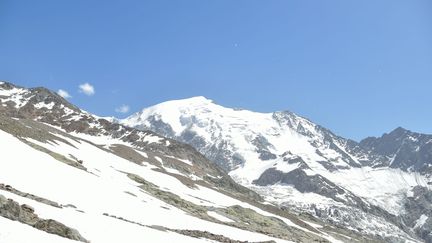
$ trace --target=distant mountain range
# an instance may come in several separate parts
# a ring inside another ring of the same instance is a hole
[[[165,102],[143,110],[124,120],[100,117],[82,110],[46,88],[23,88],[7,82],[0,83],[0,242],[192,242],[432,242],[432,190],[431,149],[432,136],[415,133],[400,128],[379,138],[368,138],[358,143],[341,137],[307,119],[290,112],[261,113],[222,107],[203,97]]]
[[[204,97],[194,97],[189,99],[170,101],[147,108],[121,121],[125,125],[143,130],[150,130],[162,135],[191,145],[220,166],[239,183],[257,192],[268,201],[287,208],[293,209],[300,213],[308,213],[329,223],[355,230],[362,234],[381,235],[415,236],[427,241],[432,241],[432,197],[432,135],[419,134],[399,128],[379,138],[369,137],[359,143],[336,135],[329,130],[289,111],[263,113],[223,107]]]

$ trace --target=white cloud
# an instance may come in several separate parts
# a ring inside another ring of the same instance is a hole
[[[129,112],[130,108],[128,105],[123,105],[115,109],[116,112],[121,113],[125,113]]]
[[[90,96],[94,95],[95,91],[93,86],[92,85],[88,83],[84,83],[84,84],[79,85],[79,88],[80,92],[85,94],[86,95]]]
[[[66,91],[62,89],[59,89],[57,92],[57,94],[66,99],[73,97]]]

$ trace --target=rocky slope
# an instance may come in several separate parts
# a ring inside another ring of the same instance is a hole
[[[360,242],[375,242],[383,238],[372,236],[363,236],[352,230],[331,226],[310,215],[295,213],[289,209],[284,210],[266,202],[255,192],[236,183],[226,172],[188,145],[149,131],[141,131],[111,122],[81,110],[54,93],[44,88],[25,89],[6,82],[0,82],[0,242],[71,242],[78,240],[85,242],[215,242],[346,242],[354,239]]]
[[[432,135],[429,135],[412,132],[400,127],[393,131],[378,138],[370,137],[365,139],[360,142],[361,147],[376,154],[378,154],[385,158],[385,165],[394,168],[400,168],[406,171],[414,171],[419,172],[427,176],[432,176]]]
[[[430,160],[431,149],[429,136],[417,134],[400,129],[380,138],[369,138],[359,143],[336,135],[329,130],[291,112],[260,113],[239,109],[225,108],[203,97],[195,97],[189,99],[165,102],[145,109],[119,122],[129,126],[144,130],[150,130],[171,138],[190,144],[229,173],[237,182],[257,192],[268,201],[287,208],[294,208],[299,212],[305,212],[321,218],[332,224],[351,229],[361,234],[380,237],[390,242],[419,241],[432,241],[432,234],[428,223],[432,216],[426,206],[431,185]],[[416,193],[421,197],[411,196]]]

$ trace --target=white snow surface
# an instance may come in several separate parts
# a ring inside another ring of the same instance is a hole
[[[424,225],[426,222],[428,218],[428,216],[427,216],[423,214],[423,216],[422,214],[418,220],[416,220],[416,224],[415,224],[414,228],[418,228]]]
[[[328,207],[335,205],[345,206],[329,198],[313,193],[302,193],[289,185],[279,184],[262,187],[254,186],[252,182],[260,177],[262,173],[271,168],[287,173],[300,167],[300,163],[288,163],[287,159],[300,158],[310,169],[304,169],[307,175],[321,175],[341,187],[370,203],[379,206],[396,215],[403,213],[403,200],[411,194],[410,190],[415,186],[431,187],[428,183],[428,179],[418,173],[404,171],[387,167],[377,168],[362,166],[361,161],[370,160],[368,153],[356,154],[350,154],[346,145],[347,141],[333,134],[325,132],[321,127],[306,119],[290,112],[261,113],[240,109],[235,109],[223,107],[204,97],[194,97],[188,99],[168,101],[145,109],[119,122],[132,127],[146,127],[151,129],[153,120],[160,121],[170,125],[175,138],[179,136],[186,131],[196,134],[204,142],[197,149],[204,153],[214,147],[223,146],[224,151],[231,153],[229,157],[237,157],[242,159],[241,164],[232,164],[232,169],[229,174],[239,183],[257,191],[269,201],[282,204],[288,201],[300,207],[308,208],[313,204]],[[276,156],[267,160],[261,158],[254,141],[258,139],[264,139],[264,144],[268,152]],[[322,161],[327,162],[338,169],[330,170],[323,165]],[[334,143],[331,147],[328,141],[328,135],[332,138]],[[161,135],[170,136],[170,133]],[[378,229],[374,234],[380,233]],[[377,229],[382,225],[377,224]]]
[[[55,103],[53,102],[47,104],[43,102],[41,102],[36,104],[33,106],[37,109],[45,108],[50,110],[54,107]]]
[[[212,211],[208,211],[207,214],[212,217],[223,222],[227,222],[229,223],[234,222],[234,221],[228,218],[217,213]]]
[[[165,203],[141,190],[137,183],[128,178],[124,172],[134,173],[166,190],[176,194],[186,200],[196,204],[220,208],[236,205],[252,209],[263,215],[277,217],[293,227],[308,231],[286,219],[272,214],[208,188],[200,186],[195,190],[184,185],[177,179],[166,174],[152,170],[153,166],[144,162],[144,166],[137,165],[114,155],[84,141],[78,141],[56,134],[74,146],[59,141],[44,143],[28,138],[26,140],[69,158],[74,157],[82,161],[88,172],[63,164],[47,154],[34,149],[8,133],[0,131],[0,139],[2,159],[0,163],[0,182],[10,185],[24,192],[30,193],[66,205],[75,205],[71,207],[57,208],[15,195],[6,191],[0,191],[1,195],[21,203],[30,205],[41,218],[54,219],[78,230],[82,236],[94,243],[103,242],[142,242],[143,240],[151,242],[202,242],[207,240],[193,238],[166,231],[161,231],[102,215],[106,213],[148,226],[163,226],[174,229],[184,229],[208,231],[237,240],[288,242],[261,234],[203,220],[192,216],[179,209]],[[65,239],[39,231],[16,222],[12,223],[0,217],[0,242],[70,242]],[[217,216],[210,212],[211,216],[225,222],[230,220],[221,215]],[[17,232],[28,232],[28,236],[24,234],[17,235]]]
[[[244,162],[233,169],[230,174],[236,181],[247,186],[252,186],[252,182],[260,177],[263,172],[270,168],[274,168],[285,173],[289,172],[299,167],[298,163],[288,164],[283,158],[300,157],[311,169],[306,171],[309,175],[320,174],[338,185],[347,189],[361,197],[366,198],[376,205],[390,207],[392,213],[396,213],[400,208],[399,202],[413,186],[419,185],[428,187],[426,179],[417,173],[411,173],[396,169],[362,167],[364,168],[355,168],[342,158],[342,154],[329,146],[320,127],[308,120],[292,113],[261,113],[245,110],[227,108],[216,104],[211,100],[201,96],[187,99],[168,101],[145,109],[121,121],[124,125],[133,126],[150,126],[149,118],[153,117],[171,126],[175,134],[179,135],[186,130],[194,132],[205,140],[206,148],[220,144],[226,144],[225,150],[230,151],[243,158]],[[253,140],[259,137],[265,138],[268,142],[268,150],[278,157],[266,161],[260,158]],[[331,161],[332,165],[340,167],[338,171],[329,171],[319,161]],[[345,147],[336,138],[335,143],[339,150],[347,154]],[[359,159],[355,155],[350,155],[355,164],[360,164]],[[284,157],[280,155],[290,153]]]
[[[31,243],[35,242],[52,243],[76,243],[77,241],[70,240],[56,235],[46,233],[46,232],[38,230],[37,229],[27,225],[1,217],[0,218],[0,242],[5,243]]]
[[[29,91],[25,89],[19,88],[13,88],[8,90],[0,88],[0,99],[1,103],[4,103],[11,102],[15,103],[15,108],[20,108],[26,104],[30,98],[29,97],[25,98],[24,95],[28,93]],[[1,98],[3,96],[6,98]]]
[[[323,145],[321,149],[321,155],[316,152],[316,148],[311,145],[311,138],[298,133],[295,128],[301,126],[308,129],[313,135],[313,139],[323,137],[317,130],[316,125],[304,118],[295,116],[292,127],[275,119],[273,113],[261,113],[244,110],[239,110],[222,107],[203,97],[193,97],[195,98],[165,102],[146,109],[121,121],[124,125],[133,126],[150,126],[149,118],[154,117],[170,125],[177,136],[187,129],[194,132],[204,139],[209,146],[227,141],[228,149],[237,153],[244,159],[245,163],[231,172],[232,176],[241,180],[245,183],[249,183],[258,178],[261,173],[268,168],[275,167],[285,171],[293,169],[294,167],[287,168],[284,164],[274,160],[264,161],[260,159],[255,147],[251,142],[258,137],[264,137],[272,145],[268,148],[272,154],[279,155],[288,152],[299,156],[315,168],[324,169],[317,161],[332,159],[343,166],[349,166],[339,159],[340,155]]]

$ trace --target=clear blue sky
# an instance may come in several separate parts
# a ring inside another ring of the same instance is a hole
[[[90,1],[84,0],[62,1],[55,0],[39,1],[0,0],[0,78],[28,87],[44,86],[54,90],[64,89],[72,96],[69,100],[84,109],[99,115],[123,117],[144,107],[168,100],[203,95],[222,105],[266,112],[278,110],[291,110],[329,128],[342,136],[358,139],[371,135],[379,135],[398,126],[432,134],[432,0],[328,0],[324,1],[298,0],[216,0]],[[78,86],[86,82],[94,86],[95,94],[88,96],[78,91]],[[125,114],[114,111],[123,104],[130,106],[130,111]]]

